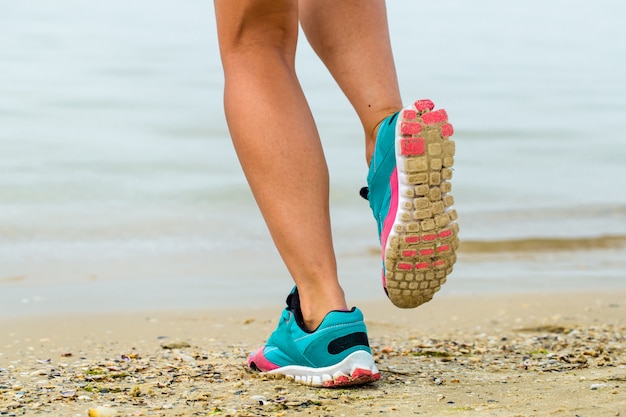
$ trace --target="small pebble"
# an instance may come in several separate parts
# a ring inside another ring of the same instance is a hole
[[[88,410],[88,413],[89,417],[113,417],[117,415],[117,413],[116,409],[110,407],[106,407],[100,406],[99,407],[93,408]]]
[[[187,348],[191,346],[188,342],[182,341],[178,341],[180,342],[175,342],[165,343],[160,346],[164,349],[178,349]]]
[[[255,395],[251,397],[252,400],[259,403],[261,405],[265,405],[266,401],[265,397],[260,395]]]

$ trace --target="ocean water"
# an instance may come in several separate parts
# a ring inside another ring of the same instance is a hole
[[[61,312],[192,308],[281,303],[291,284],[245,182],[231,145],[222,110],[222,78],[211,2],[191,0],[176,3],[164,1],[7,0],[0,5],[0,317]],[[457,153],[453,188],[465,249],[443,293],[503,292],[626,287],[626,28],[623,24],[626,5],[608,0],[595,2],[538,0],[515,4],[492,0],[432,2],[390,0],[388,5],[393,46],[404,100],[428,97],[447,109],[456,131]],[[298,53],[298,70],[320,130],[330,168],[332,216],[340,271],[347,293],[353,299],[384,297],[380,288],[376,228],[367,203],[357,195],[366,175],[361,128],[351,108],[302,36]],[[527,249],[536,240],[538,250]]]

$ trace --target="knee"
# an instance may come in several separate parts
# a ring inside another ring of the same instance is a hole
[[[263,57],[267,58],[276,57],[295,57],[298,32],[298,25],[297,14],[294,19],[293,12],[286,10],[258,10],[253,8],[238,13],[238,17],[224,22],[218,21],[218,29],[220,49],[223,61],[227,61],[241,57],[248,59],[252,57]]]

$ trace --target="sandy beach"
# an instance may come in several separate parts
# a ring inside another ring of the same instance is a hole
[[[278,309],[254,309],[116,314],[29,317],[0,321],[0,415],[14,416],[29,415],[71,416],[102,415],[131,416],[305,416],[421,415],[508,416],[626,416],[626,291],[464,296],[442,296],[415,310],[398,310],[385,301],[360,305],[366,316],[372,347],[383,377],[379,383],[352,389],[317,389],[299,385],[284,379],[268,379],[245,368],[245,356],[267,337],[276,324]]]
[[[380,284],[380,245],[370,208],[357,193],[366,181],[362,128],[354,110],[316,54],[301,36],[297,62],[300,81],[317,122],[329,168],[333,234],[342,286],[365,316],[382,381],[353,389],[315,389],[249,372],[245,357],[263,343],[275,326],[291,283],[255,203],[233,148],[223,110],[223,75],[212,3],[204,1],[168,2],[111,0],[100,2],[3,1],[0,17],[0,297],[0,417],[29,416],[178,416],[454,416],[557,417],[626,416],[626,192],[626,139],[626,94],[624,49],[626,2],[443,2],[387,1],[391,36],[404,101],[427,96],[447,109],[456,131],[454,194],[462,241],[454,274],[433,301],[415,310],[397,310],[385,299]]]

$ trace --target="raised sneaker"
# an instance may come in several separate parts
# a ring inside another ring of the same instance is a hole
[[[361,191],[361,195],[368,199],[377,223],[382,252],[382,283],[391,302],[400,308],[413,308],[431,300],[451,272],[456,259],[455,253],[458,246],[458,234],[457,213],[452,207],[454,201],[451,193],[452,166],[454,162],[455,144],[449,137],[454,133],[445,109],[434,110],[434,103],[429,100],[418,100],[412,105],[390,116],[381,122],[367,180],[368,186]]]

